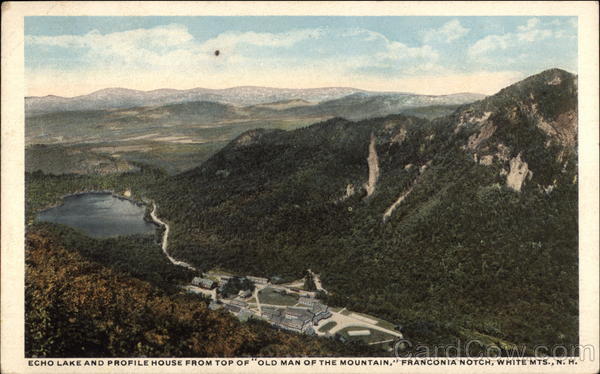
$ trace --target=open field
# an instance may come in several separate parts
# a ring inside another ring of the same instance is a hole
[[[293,294],[283,294],[275,291],[274,289],[268,287],[261,290],[258,293],[259,300],[261,304],[279,305],[290,306],[295,305],[298,301],[298,296]]]
[[[368,344],[395,339],[396,338],[394,335],[388,334],[379,330],[364,328],[366,327],[359,326],[355,327],[351,326],[350,327],[346,327],[338,331],[336,334],[338,334],[348,341],[354,341],[361,340]],[[357,335],[353,336],[348,333],[355,331],[362,331],[364,330],[371,332],[369,335]]]
[[[91,173],[104,173],[130,171],[129,163],[141,163],[163,168],[168,174],[176,174],[199,166],[230,141],[247,130],[259,128],[291,130],[311,124],[318,119],[248,121],[209,125],[179,125],[175,127],[127,127],[120,130],[92,127],[87,132],[71,129],[68,123],[63,127],[51,130],[59,136],[48,136],[44,125],[37,124],[33,119],[27,130],[26,170],[32,172],[40,170],[45,173],[60,174],[76,173],[80,174]]]
[[[323,326],[319,327],[318,331],[321,332],[327,332],[337,325],[337,323],[333,321],[326,322]]]

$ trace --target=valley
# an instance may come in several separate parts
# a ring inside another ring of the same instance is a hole
[[[425,347],[477,338],[481,350],[493,346],[505,353],[516,348],[578,342],[577,76],[553,68],[516,83],[491,96],[457,102],[400,94],[379,95],[356,92],[313,103],[305,97],[284,97],[288,101],[231,103],[196,101],[178,103],[136,102],[125,107],[46,112],[38,107],[27,116],[26,215],[32,256],[29,271],[51,274],[53,263],[65,265],[57,258],[44,265],[39,260],[48,249],[85,266],[97,266],[104,280],[125,276],[148,284],[126,283],[160,297],[175,310],[201,310],[202,317],[194,319],[175,313],[194,332],[196,323],[217,326],[207,336],[227,337],[239,330],[243,336],[226,354],[289,355],[289,341],[301,348],[293,354],[307,353],[314,342],[321,355],[389,355],[389,343],[399,335]],[[96,240],[62,226],[33,222],[33,215],[71,193],[91,190],[131,191],[134,200],[150,202],[145,216],[160,226],[155,235]],[[192,355],[212,354],[199,348],[205,336],[186,346],[168,343],[172,332],[166,328],[141,334],[144,348],[128,350],[137,354],[176,352],[175,346]],[[327,317],[298,329],[285,323],[318,315],[299,300],[318,304]],[[223,297],[214,287],[227,285],[234,278],[254,285]],[[147,315],[170,319],[160,305],[145,308]],[[108,315],[90,315],[86,323],[105,324]],[[216,283],[205,290],[199,285],[204,278]],[[277,330],[276,343],[266,337]],[[240,320],[219,309],[231,310]]]
[[[450,113],[459,105],[484,96],[471,94],[442,96],[427,96],[406,94],[357,92],[346,97],[340,94],[356,91],[338,90],[338,96],[308,96],[313,100],[330,97],[335,99],[318,102],[311,102],[301,99],[291,99],[273,102],[267,101],[288,97],[274,95],[262,97],[257,104],[245,106],[249,100],[196,101],[205,96],[195,96],[191,98],[173,98],[174,102],[166,105],[141,106],[106,108],[101,104],[89,98],[85,106],[74,104],[53,108],[53,98],[28,98],[26,108],[26,166],[28,171],[42,170],[47,173],[104,173],[117,169],[113,164],[122,165],[120,171],[132,162],[140,162],[162,168],[172,174],[192,169],[206,160],[230,141],[244,132],[255,128],[293,130],[336,116],[355,119],[379,116],[406,111],[416,116],[430,118]],[[78,103],[80,98],[64,99],[65,103]],[[35,108],[47,101],[49,107],[43,110]],[[156,101],[133,101],[140,104],[156,103]],[[252,97],[252,91],[241,90],[248,97]]]
[[[286,283],[273,283],[275,279],[271,280],[249,275],[234,276],[230,273],[224,274],[217,271],[210,271],[193,278],[190,285],[179,285],[187,292],[204,295],[210,300],[209,309],[216,310],[224,308],[242,321],[246,321],[250,318],[265,320],[274,327],[303,334],[333,337],[346,341],[349,337],[340,333],[350,329],[363,328],[363,334],[357,338],[370,345],[385,344],[385,351],[389,352],[393,351],[393,343],[403,335],[389,326],[394,326],[384,321],[375,320],[366,316],[360,316],[345,310],[337,311],[332,310],[317,297],[319,293],[328,293],[322,286],[320,277],[309,270],[304,279]],[[156,216],[157,206],[153,203],[151,215],[152,220],[165,228],[161,241],[161,247],[164,254],[172,264],[198,273],[197,269],[187,263],[173,258],[168,251],[168,238],[170,231],[169,225]],[[239,290],[239,293],[228,294],[224,292],[232,278],[240,279],[251,287]],[[267,292],[278,296],[273,298],[264,296]],[[324,331],[323,327],[328,324],[334,326]],[[371,335],[381,337],[373,341]],[[382,322],[387,327],[380,326]],[[307,285],[311,285],[307,291]]]

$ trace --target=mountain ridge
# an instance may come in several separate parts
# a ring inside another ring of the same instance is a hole
[[[29,96],[25,98],[25,110],[27,115],[41,114],[60,111],[89,110],[163,105],[193,101],[211,101],[238,106],[245,106],[270,103],[285,100],[298,99],[317,103],[359,93],[369,96],[375,95],[394,96],[412,95],[425,97],[430,95],[418,95],[399,92],[384,92],[370,91],[347,87],[331,87],[300,89],[278,88],[254,86],[239,86],[222,89],[193,88],[184,90],[170,89],[161,89],[145,91],[117,87],[101,89],[88,94],[71,97],[65,97],[53,95],[41,96]],[[484,95],[474,94],[469,94],[480,99]]]
[[[297,277],[306,267],[317,271],[329,292],[326,303],[366,313],[406,326],[406,338],[432,346],[485,334],[516,345],[578,343],[577,284],[578,253],[577,208],[577,153],[575,145],[562,140],[560,133],[546,132],[544,122],[556,120],[566,113],[577,112],[576,75],[553,69],[529,78],[483,100],[461,106],[451,114],[434,120],[398,115],[356,121],[334,118],[289,132],[256,130],[246,131],[197,168],[175,176],[153,188],[165,219],[178,223],[173,226],[172,254],[195,265],[262,275]],[[576,116],[563,124],[576,133]]]

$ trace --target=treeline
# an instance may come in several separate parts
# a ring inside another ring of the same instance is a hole
[[[43,222],[39,222],[29,226],[28,230],[40,233],[53,238],[66,248],[77,253],[86,260],[96,262],[110,269],[147,282],[169,293],[176,293],[180,291],[179,285],[189,283],[196,274],[191,270],[172,264],[164,254],[160,245],[161,237],[158,232],[154,236],[146,235],[131,235],[114,238],[98,239],[90,237],[79,231],[63,225]]]
[[[139,200],[145,197],[149,186],[155,183],[159,183],[167,174],[160,169],[140,164],[135,164],[140,170],[119,174],[115,173],[106,175],[88,174],[84,175],[76,174],[64,174],[58,175],[48,174],[38,171],[31,173],[25,173],[25,204],[26,222],[31,223],[39,210],[58,204],[63,196],[79,192],[107,190],[113,191],[118,194],[130,190],[134,199]]]

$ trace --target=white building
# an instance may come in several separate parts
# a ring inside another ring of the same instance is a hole
[[[256,284],[266,284],[268,283],[268,279],[267,278],[251,276],[246,276],[246,278]]]
[[[212,289],[216,287],[216,282],[208,278],[194,277],[191,282],[192,285],[207,289]]]

